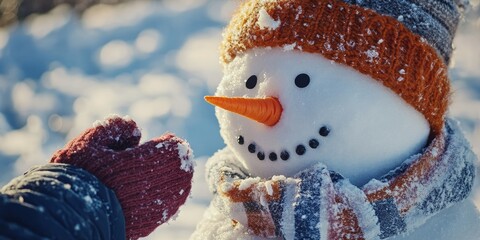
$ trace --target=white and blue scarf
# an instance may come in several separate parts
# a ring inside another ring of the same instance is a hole
[[[448,119],[442,132],[421,153],[410,157],[400,166],[378,180],[373,179],[362,187],[354,186],[339,174],[329,171],[325,165],[318,164],[299,173],[294,177],[288,178],[281,176],[276,176],[270,179],[262,179],[250,176],[237,160],[232,152],[228,149],[221,150],[210,159],[207,164],[208,179],[211,190],[214,191],[218,209],[232,219],[232,225],[241,224],[245,226],[251,235],[266,238],[295,239],[382,239],[411,231],[423,224],[426,220],[442,210],[466,198],[471,191],[475,175],[474,162],[476,158],[456,123]]]

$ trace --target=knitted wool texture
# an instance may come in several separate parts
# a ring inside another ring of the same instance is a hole
[[[423,38],[413,32],[399,21],[391,17],[360,6],[349,4],[339,0],[269,0],[259,1],[253,0],[244,2],[237,12],[224,32],[224,37],[221,47],[221,59],[224,64],[228,64],[238,55],[250,49],[256,48],[283,47],[287,50],[294,49],[312,53],[318,53],[330,60],[350,66],[362,73],[370,76],[392,90],[418,111],[423,114],[429,123],[434,136],[439,134],[443,125],[450,91],[450,87],[447,75],[447,63],[451,50],[444,50],[445,58]],[[259,20],[266,12],[272,20],[279,26],[264,26]]]
[[[386,175],[359,188],[355,187],[338,174],[321,167],[314,166],[297,174],[294,178],[280,178],[264,180],[253,180],[245,175],[245,171],[232,165],[233,161],[227,158],[236,156],[219,153],[207,162],[209,181],[222,199],[228,199],[226,209],[234,213],[233,226],[239,222],[248,228],[250,233],[257,236],[293,239],[285,236],[295,236],[294,239],[322,239],[326,235],[326,239],[382,239],[408,232],[420,226],[430,217],[447,207],[466,198],[472,190],[475,176],[475,156],[457,125],[453,121],[448,120],[443,131],[435,137],[423,152],[408,159],[400,166]],[[295,192],[295,197],[286,191]],[[322,217],[322,211],[327,212]]]
[[[444,59],[448,63],[450,59],[452,51],[452,43],[460,18],[460,11],[465,7],[461,0],[449,0],[445,1],[431,0],[384,0],[380,1],[376,0],[341,0],[347,3],[357,5],[366,8],[371,9],[380,14],[390,16],[398,20],[410,30],[426,39],[429,44],[433,46]]]
[[[146,236],[152,232],[156,227],[170,219],[185,202],[190,193],[193,174],[193,165],[191,161],[190,148],[185,141],[169,134],[160,137],[139,145],[141,134],[135,122],[117,117],[107,119],[102,123],[86,131],[78,137],[70,142],[62,149],[57,151],[51,159],[51,163],[66,163],[82,168],[94,175],[108,187],[113,190],[121,205],[125,219],[126,233],[128,239],[135,239]]]

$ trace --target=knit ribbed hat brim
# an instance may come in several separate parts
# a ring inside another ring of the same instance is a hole
[[[222,60],[225,64],[230,62],[238,55],[250,49],[257,48],[279,47],[286,49],[293,49],[311,53],[318,53],[328,59],[351,67],[362,73],[370,76],[392,90],[418,111],[424,115],[431,127],[433,135],[437,135],[443,126],[445,113],[447,108],[450,89],[446,63],[433,47],[423,38],[411,31],[404,25],[396,19],[356,5],[349,4],[339,0],[264,0],[260,1],[246,1],[232,19],[224,34],[224,39],[221,46]],[[264,20],[267,13],[271,24],[266,26]]]

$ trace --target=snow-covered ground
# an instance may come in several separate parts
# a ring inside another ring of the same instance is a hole
[[[67,6],[59,6],[47,14],[29,17],[24,23],[0,30],[0,185],[34,165],[47,162],[51,154],[98,119],[102,119],[109,114],[130,115],[143,129],[144,141],[167,131],[173,132],[189,141],[198,159],[192,196],[175,220],[158,228],[148,239],[187,239],[200,219],[211,198],[204,180],[204,164],[207,158],[223,146],[213,108],[202,100],[204,95],[212,94],[221,78],[221,67],[218,60],[218,46],[221,39],[221,31],[238,1],[210,0],[165,0],[161,2],[134,1],[114,6],[97,5],[87,10],[83,16],[75,16]],[[454,88],[450,113],[459,119],[477,154],[480,154],[480,47],[480,19],[476,15],[464,21],[456,39],[456,51],[450,73]],[[477,202],[480,207],[480,191],[476,191]],[[478,0],[472,3],[478,9]]]

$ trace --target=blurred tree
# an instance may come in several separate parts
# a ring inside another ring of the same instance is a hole
[[[18,1],[16,0],[0,0],[0,26],[4,26],[16,20],[16,14],[18,7]]]

